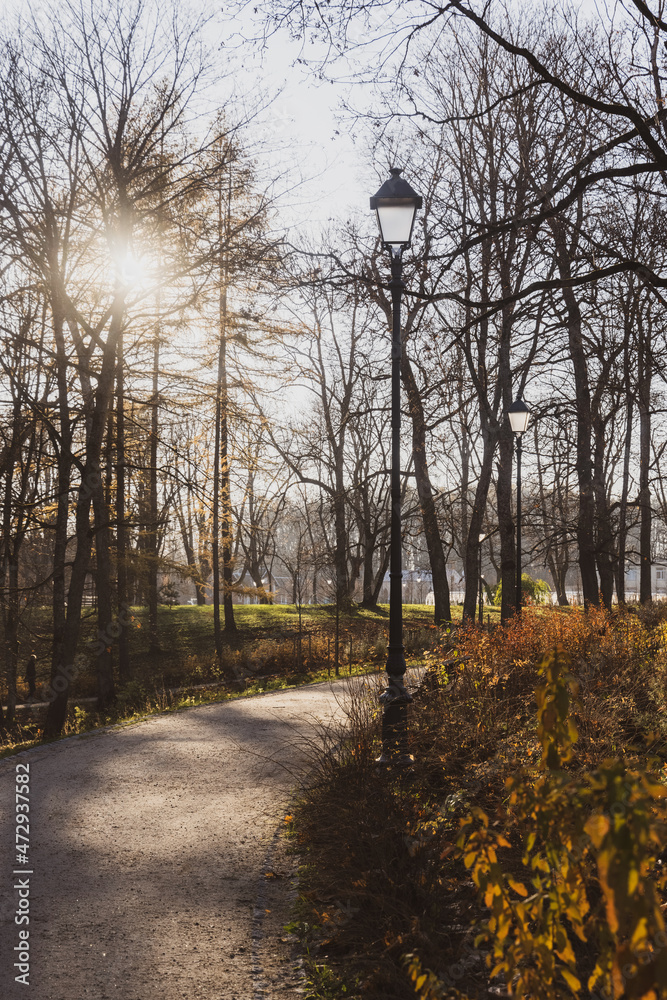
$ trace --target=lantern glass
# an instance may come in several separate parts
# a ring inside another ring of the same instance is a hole
[[[526,404],[521,399],[517,399],[508,410],[508,414],[512,430],[515,435],[521,435],[526,431],[530,416],[530,410]]]
[[[410,244],[416,213],[422,206],[422,199],[402,176],[400,168],[391,168],[390,177],[370,200],[370,206],[376,213],[382,241],[384,247],[407,248]]]
[[[382,241],[385,245],[406,245],[410,243],[414,221],[417,209],[415,203],[405,204],[379,204],[376,209]]]

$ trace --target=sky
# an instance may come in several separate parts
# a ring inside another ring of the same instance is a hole
[[[301,43],[291,39],[285,29],[278,32],[261,44],[262,24],[250,5],[234,17],[225,7],[213,23],[220,42],[212,33],[204,40],[210,47],[219,66],[219,85],[214,86],[207,102],[210,109],[227,104],[231,85],[250,106],[264,93],[264,101],[273,98],[247,135],[250,144],[258,140],[258,164],[266,179],[278,179],[278,187],[283,193],[280,199],[281,224],[291,227],[315,227],[331,218],[344,218],[357,211],[369,212],[368,199],[376,187],[376,179],[350,138],[349,129],[337,123],[335,110],[350,89],[343,83],[318,82],[309,68],[296,64],[302,54]],[[40,0],[5,0],[0,6],[8,19],[42,7]],[[306,53],[316,58],[318,48],[309,43]]]
[[[316,227],[332,219],[342,220],[354,214],[370,214],[368,199],[380,185],[366,155],[362,138],[355,143],[349,121],[341,121],[338,116],[341,102],[350,96],[355,106],[372,100],[370,87],[352,87],[344,82],[318,82],[315,73],[296,62],[302,55],[316,61],[324,50],[309,39],[304,48],[283,29],[273,34],[262,45],[263,23],[248,2],[240,12],[232,13],[224,6],[216,29],[220,34],[220,44],[216,46],[220,69],[219,101],[226,103],[230,84],[228,73],[230,66],[238,93],[247,95],[251,103],[262,89],[267,95],[275,95],[270,106],[261,116],[261,165],[266,178],[280,178],[278,188],[286,190],[280,200],[282,223],[294,228]],[[32,3],[39,9],[41,0],[5,0],[5,11],[27,12]],[[364,40],[364,57],[369,65],[373,65],[375,49]],[[595,0],[580,0],[579,7],[586,15],[594,12]],[[379,36],[387,29],[384,12],[376,25]],[[343,62],[336,67],[338,74],[345,72],[347,66]],[[396,8],[393,20],[400,21],[400,3]],[[215,38],[206,38],[209,44],[215,43]]]
[[[268,37],[265,45],[249,43],[240,48],[244,68],[239,77],[239,87],[250,93],[259,85],[276,94],[266,125],[269,142],[281,147],[265,160],[269,171],[290,168],[294,177],[302,173],[303,183],[282,200],[283,223],[294,228],[305,227],[358,214],[370,214],[369,198],[380,184],[364,151],[363,138],[354,139],[350,122],[341,118],[341,102],[348,98],[355,107],[372,105],[372,92],[369,84],[354,86],[344,82],[320,82],[312,71],[296,62],[303,55],[315,62],[324,50],[310,40],[303,51],[301,42],[290,39],[287,31],[282,30]],[[253,12],[253,4],[248,4],[229,24],[229,48],[237,48],[242,37],[249,40],[262,36],[262,22]],[[375,27],[381,42],[371,43],[363,37],[363,55],[368,67],[379,64],[378,54],[392,37],[386,30],[386,12],[381,11]],[[599,16],[596,0],[574,0],[583,17]],[[398,3],[393,14],[399,37],[402,25],[411,22],[412,9],[404,8],[404,18]],[[344,61],[335,66],[336,75],[341,75],[349,68]],[[392,86],[391,77],[383,85]]]
[[[266,44],[250,41],[241,47],[241,36],[252,39],[260,34],[261,26],[249,10],[232,22],[227,47],[242,54],[243,69],[235,76],[239,89],[254,97],[262,87],[268,95],[275,94],[270,106],[261,117],[264,140],[269,152],[262,156],[265,172],[277,174],[288,169],[294,187],[281,200],[281,214],[285,223],[292,227],[308,227],[359,212],[370,213],[368,199],[375,189],[376,179],[351,138],[349,126],[338,121],[337,114],[340,103],[351,91],[347,84],[318,81],[308,68],[296,63],[302,54],[301,43],[291,39],[284,29],[269,38]],[[316,54],[311,46],[308,54]]]
[[[353,215],[370,215],[369,198],[381,183],[371,166],[364,148],[363,137],[354,139],[350,122],[340,119],[340,105],[347,97],[357,106],[372,101],[370,86],[353,86],[344,82],[319,81],[313,71],[297,62],[303,56],[315,61],[324,51],[309,39],[304,48],[283,29],[273,34],[262,45],[263,23],[250,4],[246,4],[241,12],[233,13],[223,7],[216,29],[219,33],[219,45],[212,36],[206,40],[214,48],[220,65],[219,102],[224,105],[228,99],[231,75],[237,91],[251,103],[263,92],[272,102],[249,133],[258,143],[258,162],[263,172],[263,180],[277,180],[277,188],[283,192],[280,199],[280,223],[293,229],[315,230],[332,219],[341,221]],[[6,10],[27,12],[31,0],[6,0]],[[581,0],[580,9],[589,14],[595,0]],[[374,49],[364,48],[364,57],[371,66],[374,60]],[[336,66],[337,75],[346,71],[346,64]],[[381,35],[386,25],[383,18],[377,32]]]

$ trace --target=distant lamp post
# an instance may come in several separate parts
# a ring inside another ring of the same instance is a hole
[[[516,570],[516,615],[521,615],[522,604],[521,537],[521,472],[522,436],[527,428],[531,411],[524,401],[519,397],[509,407],[508,412],[511,428],[516,438],[517,456],[517,489],[516,512],[516,535],[517,547]]]
[[[479,621],[480,625],[483,625],[483,590],[482,567],[482,542],[488,537],[484,534],[479,534],[478,538],[479,546],[479,566],[478,570],[479,582]]]
[[[422,207],[422,199],[400,175],[400,169],[392,168],[390,177],[370,200],[370,206],[376,213],[383,248],[390,251],[391,264],[392,330],[391,360],[392,364],[391,430],[392,434],[391,477],[390,595],[389,647],[386,668],[388,676],[388,687],[379,698],[383,707],[382,730],[382,754],[376,761],[381,764],[410,762],[412,758],[407,749],[407,706],[412,699],[403,682],[406,667],[403,643],[402,610],[401,500],[400,493],[400,443],[401,331],[400,316],[401,296],[404,286],[402,280],[402,253],[410,244],[417,210]]]

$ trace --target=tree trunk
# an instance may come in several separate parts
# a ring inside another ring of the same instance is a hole
[[[66,616],[66,564],[72,458],[72,431],[70,419],[69,400],[68,362],[63,330],[63,317],[58,306],[59,298],[53,289],[51,297],[56,358],[58,394],[58,410],[60,439],[57,445],[57,505],[54,536],[52,610],[53,618],[53,634],[51,664],[51,678],[56,676],[58,665],[63,662],[63,650]]]
[[[16,685],[17,681],[18,646],[18,562],[12,541],[13,483],[14,465],[14,457],[11,453],[5,475],[3,522],[3,573],[6,590],[3,603],[3,618],[4,634],[3,638],[5,674],[8,691],[7,714],[7,721],[11,723],[14,719],[17,699]],[[14,441],[9,449],[14,452]]]
[[[75,549],[72,564],[66,616],[60,661],[55,663],[55,669],[52,673],[51,687],[55,694],[47,712],[45,731],[47,737],[59,735],[66,717],[70,682],[80,666],[81,661],[75,661],[79,633],[83,592],[91,554],[90,509],[92,495],[102,490],[102,478],[100,474],[100,459],[107,414],[112,396],[116,369],[117,345],[122,321],[124,302],[121,296],[115,301],[95,397],[95,406],[92,415],[90,432],[87,436],[87,449],[86,460],[77,496],[75,518]]]
[[[432,576],[434,599],[434,619],[436,624],[451,622],[450,596],[446,570],[446,560],[441,538],[429,472],[426,451],[426,426],[423,406],[420,394],[404,344],[403,343],[401,370],[402,378],[406,391],[412,426],[412,449],[417,490],[421,508],[424,530]]]
[[[387,573],[389,568],[390,560],[390,546],[383,547],[379,565],[375,576],[372,594],[372,602],[369,606],[376,609],[378,602],[380,593]]]
[[[552,528],[549,524],[547,512],[547,498],[544,485],[540,449],[540,432],[535,426],[533,437],[536,461],[543,537],[546,550],[545,558],[555,586],[558,604],[563,607],[570,605],[566,593],[566,578],[569,565],[567,536],[560,546]],[[558,491],[555,486],[551,499],[552,520],[556,521],[555,508]],[[563,519],[557,531],[567,533],[567,526]]]
[[[569,603],[566,592],[566,576],[569,566],[569,562],[561,563],[556,561],[551,551],[547,552],[547,562],[555,587],[557,599],[559,606],[564,607],[569,606]]]
[[[220,367],[221,348],[219,349],[218,378],[216,396],[214,440],[213,475],[211,559],[212,563],[213,588],[212,593],[214,632],[214,643],[217,657],[220,659],[222,655],[222,639],[220,613],[220,556],[219,552],[220,520],[220,425],[221,415],[220,382],[221,378]]]
[[[14,716],[17,699],[17,692],[18,654],[19,650],[18,631],[19,605],[19,569],[17,552],[11,551],[8,568],[8,590],[5,617],[5,639],[6,673],[8,692],[7,720],[11,722]]]
[[[125,507],[125,477],[126,457],[125,453],[124,370],[124,352],[122,330],[119,335],[117,357],[116,442],[117,455],[116,476],[116,499],[117,539],[116,551],[117,569],[117,595],[119,612],[125,613],[129,606],[127,562],[128,558],[128,542]],[[118,638],[119,649],[118,660],[119,680],[121,684],[125,684],[130,680],[131,670],[128,626],[124,624]]]
[[[226,358],[226,334],[222,331],[220,345],[222,360],[222,377],[220,385],[221,401],[220,426],[220,470],[222,537],[223,600],[225,632],[234,634],[237,630],[234,618],[233,601],[233,573],[232,546],[233,534],[228,436],[228,404]],[[224,295],[224,311],[226,323],[226,289]]]
[[[501,622],[506,623],[515,614],[517,605],[516,582],[516,529],[512,509],[513,475],[515,471],[514,459],[514,437],[508,420],[504,420],[499,433],[499,458],[497,472],[496,494],[500,541],[500,570],[502,586],[501,593]]]
[[[180,504],[180,499],[177,513],[183,546],[189,571],[189,575],[195,585],[197,606],[202,606],[206,605],[204,585],[200,575],[194,550],[192,527],[191,523],[186,523]]]
[[[626,431],[624,447],[622,482],[619,515],[618,540],[618,556],[616,572],[616,583],[617,599],[619,604],[625,604],[626,598],[625,587],[627,528],[627,519],[632,433],[633,411],[633,403],[629,391],[627,395],[626,420]],[[628,368],[629,361],[626,348],[626,373]]]
[[[595,500],[593,486],[591,400],[587,365],[582,333],[582,321],[578,302],[572,288],[566,284],[562,291],[567,314],[567,330],[570,355],[573,367],[577,416],[577,451],[576,466],[579,488],[579,509],[576,530],[584,606],[599,607],[598,579],[596,571],[595,520]],[[572,277],[571,263],[562,224],[558,219],[550,219],[549,224],[553,233],[559,274],[562,280],[569,281]]]
[[[594,485],[596,516],[596,558],[600,583],[600,591],[604,607],[610,612],[612,608],[614,580],[614,539],[604,480],[604,469],[606,436],[604,426],[597,425],[595,436],[594,471]]]
[[[337,456],[335,475],[336,475],[336,489],[333,499],[334,527],[335,533],[334,564],[336,579],[336,603],[338,608],[349,608],[351,604],[347,559],[347,536],[345,512],[345,496],[343,467]]]
[[[254,515],[250,512],[250,536],[246,559],[247,561],[247,570],[255,586],[260,593],[260,604],[268,604],[269,601],[264,592],[263,581],[263,577],[257,542],[257,526],[254,520]]]
[[[157,654],[160,650],[158,628],[158,469],[159,400],[160,328],[160,304],[158,295],[158,311],[157,324],[153,344],[153,377],[151,405],[150,457],[149,478],[149,527],[147,540],[148,544],[148,563],[147,574],[148,586],[149,642],[150,653]]]
[[[639,501],[640,511],[640,603],[649,603],[652,598],[651,563],[651,538],[652,516],[649,482],[651,427],[650,397],[651,385],[651,351],[644,325],[640,321],[639,334],[638,369],[639,376],[638,399],[640,442]]]
[[[376,608],[376,596],[374,600],[375,580],[373,565],[376,552],[377,532],[372,532],[367,529],[369,523],[367,506],[364,502],[364,524],[359,526],[359,530],[363,535],[362,597],[361,606],[368,609]]]
[[[113,641],[114,637],[111,580],[109,512],[105,501],[103,487],[94,492],[93,501],[95,528],[97,609],[98,633],[98,649],[96,666],[98,710],[103,711],[108,708],[115,698],[113,670]]]
[[[460,545],[459,554],[463,562],[465,545],[468,537],[469,523],[470,457],[470,434],[465,417],[465,403],[464,380],[462,374],[458,381],[458,405],[460,413],[459,418],[459,447],[461,463],[460,474],[461,493],[460,498]],[[465,361],[459,344],[457,344],[458,367],[462,372]]]
[[[227,201],[223,212],[223,197],[222,182],[218,187],[218,237],[220,248],[218,260],[219,301],[218,332],[219,339],[216,396],[214,462],[212,548],[213,577],[214,637],[217,655],[221,657],[222,649],[220,610],[220,535],[222,535],[222,599],[225,624],[225,632],[236,632],[232,598],[232,538],[230,480],[227,413],[228,403],[226,356],[227,338],[227,303],[228,261],[223,249],[225,238],[230,231],[232,188],[232,174],[230,166],[228,177]]]
[[[489,427],[483,419],[482,425],[483,455],[473,506],[470,516],[468,533],[465,552],[465,590],[463,612],[463,623],[474,623],[478,593],[478,582],[477,578],[479,554],[479,536],[482,530],[492,472],[492,465],[498,431]],[[511,587],[510,600],[514,601],[514,587]]]
[[[518,491],[516,495],[517,519],[512,518],[512,503],[513,481],[517,482],[517,468],[514,464],[515,439],[507,413],[513,401],[513,392],[510,348],[513,323],[513,306],[508,306],[503,310],[498,349],[498,365],[495,398],[501,409],[498,431],[498,443],[499,451],[496,488],[500,543],[501,593],[501,623],[507,623],[521,605],[521,593],[517,593],[517,539],[521,526],[518,522],[520,514]],[[499,246],[498,250],[501,263],[502,286],[506,295],[512,290],[512,276],[508,265],[512,257]]]

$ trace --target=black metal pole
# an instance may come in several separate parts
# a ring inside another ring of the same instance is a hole
[[[376,762],[384,764],[394,762],[402,763],[412,760],[407,748],[407,705],[413,699],[404,686],[403,679],[406,669],[403,642],[402,601],[401,504],[400,464],[401,334],[400,308],[403,286],[401,249],[391,251],[392,338],[391,357],[392,362],[391,411],[392,451],[391,456],[390,599],[389,643],[386,667],[388,678],[387,688],[379,698],[383,707],[382,730],[382,753]]]
[[[516,605],[517,615],[521,616],[522,606],[522,581],[521,558],[522,554],[521,547],[521,469],[522,443],[522,434],[517,434],[517,489],[516,512],[517,549],[516,568]]]

